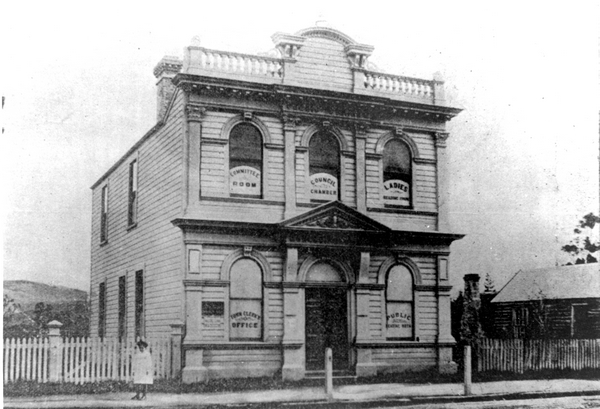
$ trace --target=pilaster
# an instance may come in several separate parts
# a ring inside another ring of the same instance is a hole
[[[366,214],[367,209],[366,198],[366,157],[365,153],[366,147],[366,127],[363,125],[358,125],[355,127],[356,173],[356,203],[358,211]]]
[[[295,248],[288,248],[287,252],[283,293],[284,328],[283,343],[284,344],[283,355],[282,380],[298,380],[304,378],[305,373],[304,356],[305,351],[304,348],[285,348],[285,344],[293,344],[304,343],[305,308],[302,301],[303,291],[298,286],[291,287],[285,287],[285,282],[296,282],[298,267],[298,250]]]
[[[206,111],[205,106],[188,103],[185,110],[186,118],[186,137],[184,146],[185,164],[184,174],[185,176],[184,196],[185,200],[184,207],[184,212],[200,198],[200,174],[201,146],[202,124]]]
[[[437,170],[437,190],[438,222],[438,231],[443,232],[449,232],[448,215],[448,198],[449,196],[448,173],[446,147],[446,141],[449,136],[449,133],[443,132],[437,132],[435,135],[435,139]]]
[[[296,214],[296,187],[295,164],[295,144],[296,128],[298,120],[284,115],[283,119],[284,139],[284,149],[285,197],[284,219],[292,217]]]

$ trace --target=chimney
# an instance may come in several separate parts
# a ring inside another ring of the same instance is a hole
[[[162,121],[176,88],[172,81],[172,80],[180,71],[182,67],[182,61],[176,57],[168,56],[164,56],[153,70],[154,74],[157,79],[157,121]]]
[[[477,274],[467,274],[463,276],[464,282],[464,293],[465,301],[469,300],[473,302],[477,309],[480,305],[480,299],[479,284],[480,276]]]

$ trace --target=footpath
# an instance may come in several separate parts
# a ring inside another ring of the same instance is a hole
[[[336,386],[331,398],[327,397],[322,387],[308,387],[289,389],[197,394],[193,393],[177,394],[149,393],[146,400],[141,401],[131,400],[133,393],[123,393],[72,395],[8,398],[4,399],[4,408],[161,408],[234,407],[273,408],[282,406],[297,408],[313,408],[333,406],[337,407],[358,408],[384,406],[398,406],[423,403],[464,402],[471,402],[497,400],[590,395],[600,395],[600,380],[555,379],[549,380],[513,381],[474,383],[472,387],[472,396],[463,396],[463,384],[371,384]]]

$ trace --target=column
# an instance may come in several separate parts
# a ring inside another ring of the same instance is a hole
[[[371,340],[369,324],[370,319],[369,312],[371,289],[368,281],[369,277],[370,252],[361,252],[360,257],[360,264],[358,277],[358,281],[356,285],[356,301],[357,329],[356,340],[357,344]],[[370,348],[357,347],[357,354],[356,375],[361,377],[366,376],[374,376],[377,372],[377,365],[372,363],[372,352]]]
[[[184,213],[190,206],[194,206],[200,198],[200,144],[202,129],[202,122],[207,108],[203,106],[192,104],[187,104],[186,109],[186,116],[187,122],[186,133],[186,137],[184,145],[184,202]]]
[[[366,141],[366,127],[358,124],[355,128],[355,139],[356,161],[356,192],[357,210],[362,213],[366,213],[367,209],[366,202],[366,163],[365,159]]]
[[[305,310],[302,300],[302,294],[300,289],[296,280],[298,268],[298,250],[295,248],[288,248],[287,252],[283,290],[284,329],[283,340],[283,357],[282,380],[298,380],[304,378],[305,373],[304,350],[301,345],[304,343],[304,330]]]
[[[447,161],[446,152],[446,141],[449,135],[447,132],[437,132],[435,135],[435,140],[437,164],[437,172],[438,224],[438,231],[443,232],[449,232],[448,217],[448,200],[449,194]]]
[[[438,305],[438,335],[437,339],[438,347],[438,369],[440,373],[456,373],[457,369],[457,364],[453,362],[452,351],[452,345],[454,345],[455,341],[451,334],[451,316],[450,293],[451,287],[448,280],[448,255],[437,256],[437,286],[436,293]]]
[[[292,217],[296,214],[296,186],[295,163],[295,140],[297,119],[288,117],[286,114],[283,118],[284,142],[284,154],[285,196],[285,203],[284,218],[286,219]]]

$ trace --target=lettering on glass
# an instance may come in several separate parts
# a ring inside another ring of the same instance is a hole
[[[337,200],[338,196],[338,180],[335,176],[325,173],[317,173],[310,176],[310,198],[314,200],[321,200],[326,201]]]
[[[408,338],[412,337],[413,330],[412,317],[412,305],[409,303],[389,303],[387,307],[387,315],[386,319],[387,335],[388,338]]]
[[[404,181],[396,179],[391,179],[393,180],[388,180],[383,183],[383,198],[384,204],[389,205],[397,205],[406,206],[410,205],[410,185]]]
[[[232,302],[230,309],[230,337],[242,339],[259,338],[262,332],[262,317],[261,306],[259,302],[248,302],[240,301],[238,302]]]
[[[224,302],[202,302],[202,327],[206,329],[213,328],[218,328],[220,329],[224,327]]]
[[[253,167],[247,166],[240,166],[230,169],[230,194],[251,195],[260,195],[261,191],[261,172]]]

